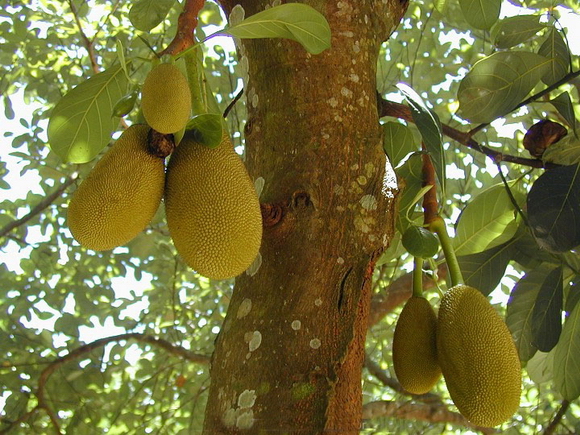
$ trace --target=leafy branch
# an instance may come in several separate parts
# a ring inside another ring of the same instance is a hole
[[[78,11],[73,1],[74,0],[69,0],[69,6],[74,17],[75,22],[79,30],[80,35],[86,50],[87,50],[93,71],[96,73],[100,73],[100,68],[98,64],[96,59],[96,55],[94,49],[94,43],[87,36],[83,29],[79,16]]]
[[[162,349],[168,353],[190,362],[207,365],[210,360],[208,356],[197,354],[190,351],[180,346],[177,346],[163,339],[140,333],[125,333],[114,336],[99,339],[79,347],[73,350],[67,354],[52,361],[43,369],[39,377],[38,384],[35,394],[38,401],[37,405],[14,421],[0,420],[3,424],[8,424],[7,428],[0,430],[0,434],[5,434],[18,425],[27,421],[39,410],[44,410],[47,414],[57,434],[62,434],[57,415],[50,407],[45,397],[46,386],[49,379],[56,370],[63,365],[110,343],[129,340],[134,340],[138,342],[149,344]]]
[[[67,178],[54,192],[47,196],[34,207],[27,214],[21,218],[13,220],[0,229],[0,238],[5,236],[14,229],[21,226],[33,218],[49,206],[64,193],[67,188],[76,181],[78,175],[74,175]]]

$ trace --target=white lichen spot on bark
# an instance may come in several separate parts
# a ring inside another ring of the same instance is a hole
[[[321,306],[322,304],[322,300],[321,298],[317,298],[314,302],[315,305],[317,306]]]
[[[237,319],[240,319],[248,315],[251,310],[252,306],[252,302],[249,298],[245,298],[240,304],[238,308],[237,315],[236,314]]]
[[[259,102],[259,98],[257,94],[255,94],[252,96],[252,100],[251,103],[253,108],[255,108],[257,107]]]
[[[240,395],[238,398],[238,407],[241,408],[251,408],[254,404],[256,400],[257,396],[255,390],[244,390]]]
[[[358,83],[360,80],[359,76],[357,74],[353,73],[349,75],[349,80],[355,83]]]
[[[228,21],[230,26],[234,26],[238,24],[245,19],[245,11],[244,9],[241,5],[237,4],[232,8],[230,15],[229,14]]]
[[[291,324],[291,328],[296,331],[301,329],[301,321],[299,320],[294,320]]]
[[[252,352],[259,348],[261,344],[262,338],[262,334],[258,331],[254,331],[250,340],[248,344],[249,346],[249,351]]]
[[[337,115],[334,116],[334,120],[338,122],[342,122],[342,118],[341,116],[337,114]]]
[[[321,344],[321,341],[317,338],[313,338],[315,339],[310,340],[309,344],[312,349],[316,349],[320,348]]]
[[[367,178],[365,176],[361,175],[362,176],[357,177],[357,180],[358,184],[362,185],[366,185],[367,183]]]
[[[236,422],[236,426],[238,429],[245,430],[251,429],[254,423],[254,415],[252,410],[248,410],[243,412],[237,417]]]
[[[367,177],[371,177],[375,172],[376,171],[375,167],[373,163],[366,163],[365,166],[365,170]]]
[[[342,257],[338,257],[337,259],[337,263],[341,265],[345,263],[345,261]]]
[[[349,89],[345,87],[342,87],[340,92],[341,92],[342,95],[347,98],[352,98],[353,94],[353,92]]]
[[[365,210],[376,210],[377,208],[377,202],[375,196],[371,195],[365,195],[361,198],[360,202],[362,206]]]
[[[225,426],[229,428],[233,427],[236,423],[236,411],[232,408],[228,408],[225,412],[222,417],[222,422]]]
[[[355,53],[359,53],[361,50],[360,46],[360,42],[359,41],[355,41],[355,43],[353,45],[353,50]]]
[[[343,195],[344,193],[344,187],[340,185],[336,185],[333,190],[336,195]]]
[[[250,276],[254,276],[258,271],[262,263],[262,256],[260,252],[259,251],[256,257],[252,263],[248,268],[245,273]]]
[[[334,97],[332,97],[328,99],[327,102],[332,108],[336,108],[338,105],[338,100]]]

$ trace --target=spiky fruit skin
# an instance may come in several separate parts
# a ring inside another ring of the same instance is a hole
[[[82,246],[99,251],[112,249],[128,242],[143,230],[151,220],[160,204],[164,189],[164,159],[151,155],[147,150],[149,126],[143,125],[133,125],[126,130],[116,142],[103,156],[74,193],[69,205],[67,219],[70,230],[74,237]]]
[[[170,233],[177,251],[188,265],[202,275],[214,279],[224,279],[236,276],[248,268],[258,254],[262,235],[262,220],[259,202],[254,186],[240,158],[235,152],[228,136],[224,136],[221,143],[218,147],[211,149],[195,141],[190,135],[186,135],[173,153],[168,164],[165,195],[166,216]]]
[[[142,90],[141,108],[146,122],[155,130],[164,134],[169,134],[174,133],[182,129],[188,121],[191,113],[191,96],[189,86],[186,78],[176,66],[172,64],[163,63],[156,66],[150,71],[145,80]]]
[[[447,290],[440,303],[437,326],[437,342],[438,358],[450,395],[460,412],[475,425],[493,427],[509,419],[519,408],[521,389],[521,364],[510,332],[502,319],[484,296],[477,289],[464,285],[459,285]]]
[[[441,370],[437,360],[436,337],[437,317],[429,302],[424,297],[412,296],[406,303],[398,318],[394,334],[393,345],[393,364],[397,378],[404,389],[413,394],[426,394],[437,382],[441,376]]]

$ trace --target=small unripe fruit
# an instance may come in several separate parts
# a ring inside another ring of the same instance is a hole
[[[164,186],[164,159],[151,155],[149,151],[147,137],[151,127],[144,125],[133,125],[126,130],[112,147],[107,151],[74,193],[69,205],[67,219],[70,230],[76,240],[84,247],[98,251],[112,249],[128,242],[144,229],[151,220],[159,206],[162,198]]]
[[[395,373],[402,387],[409,392],[415,394],[426,394],[437,382],[441,376],[441,370],[437,360],[436,337],[437,317],[429,302],[424,297],[412,296],[405,305],[397,321],[393,341],[393,362]]]
[[[142,90],[142,95],[141,108],[146,121],[154,130],[164,134],[172,134],[184,128],[190,118],[191,110],[191,96],[189,86],[187,80],[175,64],[163,63],[156,66],[150,71],[145,80]]]

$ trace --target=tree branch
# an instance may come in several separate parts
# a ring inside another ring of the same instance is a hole
[[[0,229],[0,237],[4,237],[11,231],[27,222],[53,203],[56,199],[60,197],[67,188],[76,181],[77,177],[76,175],[67,178],[54,192],[47,196],[34,207],[26,215],[19,219],[16,219],[6,225]]]
[[[580,75],[580,70],[576,71],[573,71],[565,75],[563,78],[528,98],[520,103],[512,109],[509,113],[510,113],[537,100],[563,85],[569,82]],[[489,123],[483,123],[469,131],[468,136],[471,137],[478,132],[489,125]]]
[[[96,55],[94,50],[94,46],[90,39],[88,38],[83,29],[80,20],[77,9],[73,1],[74,0],[69,0],[69,6],[74,17],[77,26],[79,30],[80,35],[84,45],[88,53],[92,68],[95,73],[99,73],[100,69],[98,64],[96,60]]]
[[[205,2],[204,0],[186,0],[183,10],[178,19],[178,23],[176,35],[170,44],[159,54],[160,56],[166,54],[175,55],[194,45],[195,44],[194,31],[198,22],[198,15]]]
[[[563,400],[561,403],[560,408],[550,423],[543,432],[544,435],[550,435],[554,434],[557,427],[560,424],[563,417],[570,405],[570,402],[567,400]]]
[[[58,368],[67,363],[110,343],[126,340],[132,340],[153,345],[162,349],[169,353],[188,361],[200,364],[209,364],[210,358],[207,356],[194,353],[180,346],[177,346],[163,339],[140,333],[126,333],[99,339],[73,350],[67,354],[54,360],[48,364],[40,374],[37,388],[35,392],[38,402],[37,406],[21,416],[16,420],[12,422],[3,422],[10,425],[5,429],[1,430],[0,434],[8,433],[11,429],[17,425],[25,422],[37,411],[41,409],[45,410],[55,428],[56,433],[61,434],[60,428],[57,415],[48,405],[45,395],[45,391],[46,385],[50,377]]]
[[[443,134],[465,146],[481,153],[489,157],[495,162],[499,162],[503,161],[513,163],[524,165],[536,168],[543,168],[548,166],[543,161],[536,159],[532,159],[508,155],[502,153],[480,144],[471,138],[471,132],[465,133],[455,129],[443,123],[442,128]],[[385,100],[381,97],[379,100],[379,116],[390,116],[399,118],[414,123],[410,109],[406,105]]]

